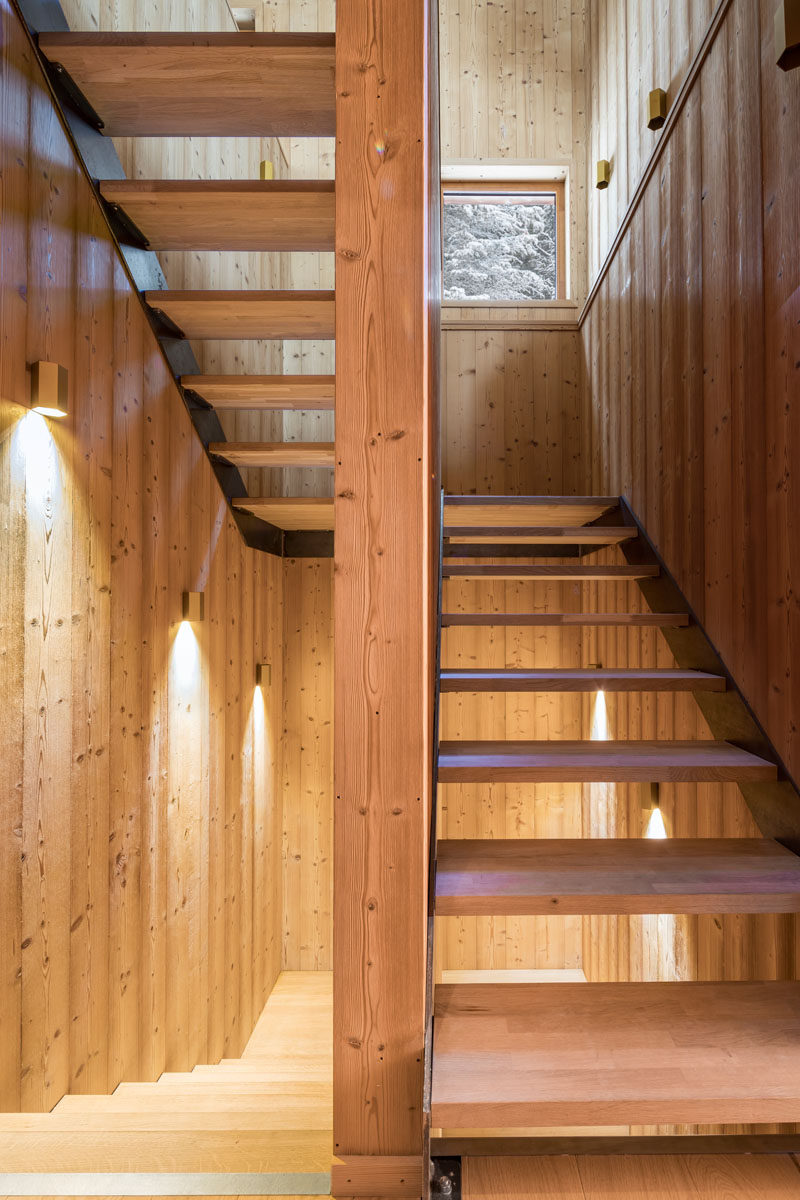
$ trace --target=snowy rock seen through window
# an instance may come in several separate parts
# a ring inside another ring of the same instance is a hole
[[[552,194],[453,193],[445,195],[443,227],[444,273],[444,300],[551,300],[557,297],[557,231],[555,198]]]

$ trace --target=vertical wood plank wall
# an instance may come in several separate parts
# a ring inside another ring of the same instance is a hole
[[[584,425],[595,490],[625,493],[646,527],[794,777],[800,779],[800,677],[796,649],[800,641],[800,614],[790,573],[800,560],[800,529],[795,517],[800,499],[796,466],[800,447],[796,399],[800,382],[800,260],[796,252],[800,235],[796,156],[787,151],[800,116],[800,73],[784,73],[773,63],[772,5],[733,0],[606,274],[591,302],[582,329],[586,384]],[[593,74],[604,70],[605,61],[593,61]]]
[[[773,63],[773,4],[732,0],[672,129],[653,136],[644,127],[642,105],[650,86],[668,86],[651,72],[654,43],[662,60],[658,75],[671,71],[671,100],[705,31],[699,14],[709,6],[668,6],[669,35],[653,27],[650,6],[638,6],[648,34],[632,40],[615,74],[620,24],[632,18],[632,6],[610,0],[592,6],[591,78],[593,136],[629,165],[593,203],[589,260],[600,263],[639,180],[645,155],[640,138],[665,137],[660,157],[593,296],[582,324],[586,449],[593,491],[626,494],[795,779],[800,775],[800,738],[798,734],[800,614],[791,585],[800,557],[796,465],[800,458],[800,431],[794,399],[800,392],[800,214],[796,157],[787,151],[800,121],[800,73],[785,74]],[[796,979],[800,974],[800,931],[796,917],[588,918],[584,921],[584,968],[593,979]],[[749,836],[757,831],[736,788],[689,785],[660,791],[669,836]],[[624,738],[709,736],[696,707],[683,697],[608,697],[608,734]],[[638,788],[585,788],[584,835],[641,836],[651,807]],[[660,634],[605,630],[585,635],[583,660],[624,667],[673,664]],[[608,612],[613,584],[586,588],[586,606]],[[641,603],[632,587],[629,604]]]
[[[532,5],[528,0],[469,0],[440,0],[442,163],[494,160],[536,162],[544,166],[567,166],[569,174],[569,202],[571,297],[582,300],[586,293],[586,187],[587,99],[585,73],[588,0],[550,0]]]
[[[336,1155],[395,1159],[383,1186],[417,1195],[422,1183],[423,1120],[422,1105],[429,813],[431,804],[434,658],[436,618],[435,558],[438,539],[439,211],[437,8],[435,0],[418,0],[399,6],[392,0],[339,0],[337,11],[337,350],[335,613],[335,779],[334,1146]],[[348,1185],[334,1176],[333,1193],[348,1195]]]
[[[239,1051],[280,967],[280,765],[282,702],[282,564],[244,547],[86,182],[76,162],[8,0],[0,0],[3,48],[0,303],[0,513],[3,557],[0,596],[0,691],[6,703],[0,746],[0,1107],[47,1110],[67,1091],[108,1092],[122,1079],[146,1078]],[[25,364],[40,358],[58,361],[70,370],[70,415],[50,424],[23,409],[29,387]],[[194,627],[181,625],[181,592],[204,590],[207,619]],[[254,663],[272,661],[276,683],[261,695],[254,687]]]

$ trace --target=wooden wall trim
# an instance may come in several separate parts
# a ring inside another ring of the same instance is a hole
[[[336,409],[334,660],[334,1150],[337,1155],[417,1156],[422,1154],[428,825],[431,803],[435,608],[432,549],[438,510],[439,203],[436,54],[436,0],[411,0],[400,7],[392,0],[341,0],[337,7]]]
[[[617,232],[586,298],[578,319],[578,328],[582,327],[610,269],[643,199],[648,185],[661,159],[708,56],[721,29],[733,0],[720,0],[702,42],[685,76],[669,112],[659,138],[646,164],[639,182],[628,205]]]
[[[422,1155],[385,1157],[377,1156],[348,1156],[333,1163],[331,1175],[331,1194],[338,1197],[373,1197],[390,1198],[419,1197],[425,1194]]]

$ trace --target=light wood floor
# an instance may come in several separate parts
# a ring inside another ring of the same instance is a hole
[[[284,972],[279,978],[242,1057],[180,1073],[164,1073],[156,1083],[124,1083],[110,1096],[65,1096],[50,1114],[0,1114],[0,1188],[3,1174],[25,1172],[173,1172],[280,1173],[312,1176],[330,1172],[332,1153],[332,975],[326,972]]]
[[[575,1200],[748,1200],[795,1200],[800,1194],[800,1165],[791,1155],[633,1156],[563,1156],[504,1158],[465,1158],[462,1165],[462,1193],[464,1200]]]

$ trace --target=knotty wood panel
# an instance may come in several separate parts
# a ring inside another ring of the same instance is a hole
[[[284,568],[285,594],[284,619],[283,804],[283,968],[289,970],[330,970],[332,965],[333,792],[333,563],[329,560],[286,560]]]
[[[679,0],[665,5],[657,0],[640,0],[634,5],[625,0],[588,0],[589,31],[585,61],[588,97],[587,127],[589,139],[588,168],[589,279],[591,284],[612,242],[623,215],[641,177],[646,162],[663,133],[647,128],[648,93],[654,88],[664,89],[670,108],[702,41],[717,0]],[[612,166],[610,183],[606,190],[595,189],[595,165],[598,159],[608,159]],[[713,105],[721,114],[727,100],[718,94]]]
[[[800,776],[800,675],[795,648],[800,638],[800,612],[793,600],[792,566],[800,560],[797,482],[793,468],[800,446],[791,396],[797,391],[800,270],[794,249],[800,235],[795,162],[783,152],[782,134],[798,122],[800,99],[797,74],[780,72],[771,60],[771,13],[734,1],[726,15],[608,273],[590,307],[582,331],[589,418],[584,424],[594,486],[626,494],[794,777]]]
[[[443,482],[446,493],[504,495],[584,494],[581,470],[580,338],[577,331],[499,331],[488,326],[481,330],[447,330],[443,336],[443,411],[442,434]]]
[[[337,9],[337,234],[335,558],[335,779],[334,1144],[336,1154],[405,1157],[423,1153],[422,1089],[425,1009],[427,838],[431,800],[435,607],[434,566],[438,531],[439,217],[436,0],[416,0],[399,8],[392,0],[377,0],[367,9],[360,0],[340,0]],[[381,131],[377,141],[364,131]]]
[[[183,1067],[240,1051],[280,966],[280,769],[282,566],[244,547],[83,174],[79,171],[9,0],[2,0],[2,326],[0,478],[3,498],[2,679],[9,714],[3,730],[2,933],[0,1107],[48,1110],[67,1091],[109,1091],[121,1080],[155,1078],[168,1065]],[[23,408],[28,392],[27,361],[56,359],[70,372],[70,416],[51,424]],[[193,628],[180,624],[182,590],[206,591],[206,620]],[[277,682],[261,696],[254,688],[256,657],[275,663]]]
[[[508,0],[500,5],[489,0],[473,0],[468,5],[455,0],[442,0],[440,7],[442,123],[442,162],[499,161],[509,164],[515,159],[568,168],[571,296],[582,300],[586,292],[586,169],[587,126],[586,61],[588,30],[588,0],[570,4],[560,0],[544,5],[532,5],[524,0]]]

